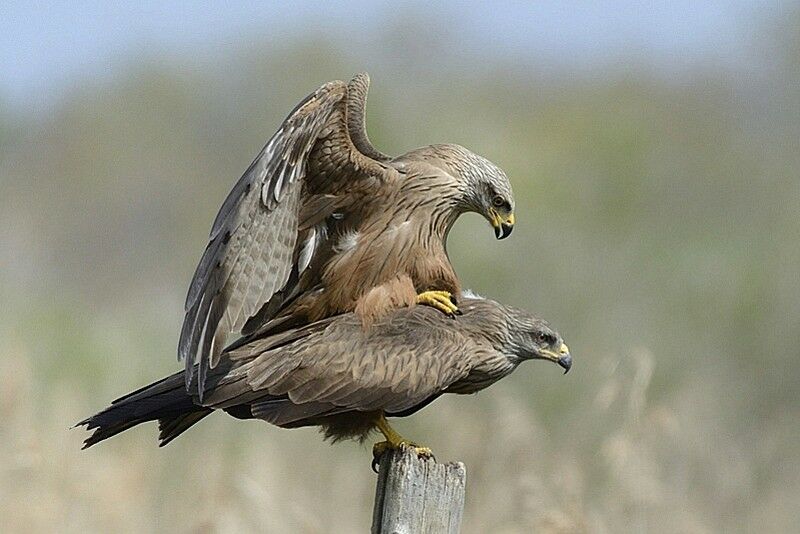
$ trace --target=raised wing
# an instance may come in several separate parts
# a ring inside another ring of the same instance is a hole
[[[372,148],[364,130],[364,108],[369,78],[361,73],[348,84],[338,81],[327,83],[303,100],[290,114],[252,163],[228,195],[214,221],[207,246],[191,282],[185,304],[185,317],[180,337],[178,357],[185,360],[187,389],[193,378],[194,362],[198,363],[198,393],[202,396],[207,371],[216,365],[227,337],[232,332],[240,332],[247,321],[266,306],[272,297],[310,264],[323,239],[316,234],[303,209],[311,205],[317,217],[335,208],[353,185],[379,182],[385,167],[386,156]]]

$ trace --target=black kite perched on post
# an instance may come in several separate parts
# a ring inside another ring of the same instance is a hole
[[[545,322],[526,312],[482,298],[463,298],[461,304],[462,315],[456,322],[426,306],[396,309],[377,319],[371,328],[364,330],[357,314],[347,313],[255,340],[223,352],[218,365],[208,375],[203,398],[184,387],[184,372],[179,372],[114,401],[111,406],[78,424],[95,432],[85,440],[85,448],[143,422],[158,420],[160,445],[166,444],[218,408],[242,419],[258,418],[284,428],[321,426],[327,439],[364,438],[376,427],[387,439],[374,447],[376,458],[384,450],[406,444],[427,455],[431,452],[403,439],[389,425],[386,418],[411,415],[445,393],[471,394],[485,388],[511,373],[521,362],[531,359],[551,360],[569,371],[572,359],[560,335]]]
[[[325,84],[301,102],[279,128],[228,195],[213,224],[209,242],[194,275],[187,296],[178,353],[186,362],[186,386],[191,382],[197,361],[197,393],[202,397],[207,374],[216,367],[229,333],[243,334],[242,344],[253,337],[274,333],[341,313],[354,311],[365,327],[393,309],[423,302],[451,315],[458,312],[454,298],[461,286],[446,253],[446,235],[461,213],[479,212],[493,224],[497,238],[507,237],[514,224],[512,189],[504,172],[491,162],[458,145],[435,145],[416,149],[396,158],[386,156],[372,147],[365,130],[365,108],[369,77],[361,73],[348,83],[337,81]]]

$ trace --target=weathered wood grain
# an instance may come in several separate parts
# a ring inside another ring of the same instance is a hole
[[[459,532],[463,512],[466,480],[466,469],[462,463],[438,463],[433,459],[420,458],[411,450],[403,449],[385,453],[381,459],[377,484],[372,529],[372,534],[454,534]]]

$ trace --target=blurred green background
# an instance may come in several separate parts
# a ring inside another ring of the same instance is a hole
[[[460,142],[505,168],[516,188],[518,225],[512,237],[500,243],[478,216],[465,216],[452,232],[448,250],[465,285],[484,295],[531,310],[550,320],[568,341],[576,362],[566,377],[554,366],[533,363],[478,396],[443,398],[397,427],[435,450],[439,459],[465,461],[469,479],[464,532],[800,532],[800,8],[782,2],[679,3],[652,12],[634,2],[487,6],[350,3],[196,7],[181,1],[172,7],[77,4],[44,7],[11,2],[0,8],[0,299],[0,512],[4,532],[359,532],[369,525],[374,487],[368,444],[326,445],[313,429],[284,431],[265,424],[212,416],[165,449],[156,448],[154,424],[140,427],[88,451],[79,450],[85,432],[68,427],[124,393],[173,371],[183,298],[214,215],[228,190],[295,103],[323,82],[367,70],[374,80],[367,118],[377,148],[394,155],[430,142]]]

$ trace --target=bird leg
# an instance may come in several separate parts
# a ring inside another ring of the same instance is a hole
[[[431,290],[423,292],[417,295],[417,304],[424,304],[435,308],[441,311],[453,319],[457,315],[461,315],[461,311],[458,309],[456,299],[450,292],[446,291]]]
[[[421,446],[402,437],[391,427],[383,414],[382,414],[377,421],[376,425],[385,438],[385,441],[376,443],[373,447],[373,455],[372,468],[376,473],[381,456],[386,452],[390,450],[405,448],[411,449],[419,456],[425,458],[433,458],[433,454],[430,448]]]

